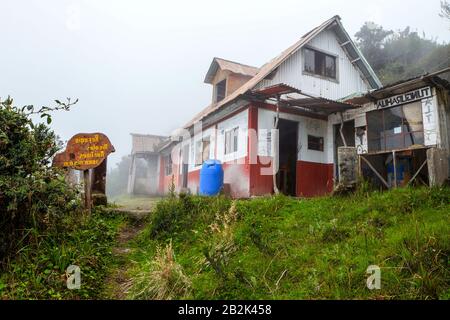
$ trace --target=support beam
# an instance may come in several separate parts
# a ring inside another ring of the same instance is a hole
[[[276,176],[278,171],[279,163],[278,164],[279,158],[279,153],[278,146],[279,136],[278,125],[279,119],[280,99],[280,95],[277,96],[276,113],[276,117],[275,119],[273,129],[274,127],[273,133],[276,135],[272,137],[272,141],[273,159],[273,185],[274,193],[277,194],[280,192],[277,186]]]
[[[132,155],[130,166],[128,182],[128,186],[127,190],[128,194],[133,194],[134,192],[135,181],[136,169],[136,155]]]
[[[396,152],[394,151],[392,151],[393,161],[394,178],[394,188],[397,188],[398,187],[397,178],[397,170],[396,161],[397,163],[396,158]]]
[[[90,174],[90,170],[85,170],[83,171],[84,183],[84,205],[85,209],[89,215],[91,212],[91,189]]]
[[[360,156],[360,157],[369,167],[376,175],[388,189],[390,188],[387,182],[386,181],[377,170],[373,167],[371,163],[361,155]]]
[[[343,133],[343,129],[344,123],[343,116],[342,112],[339,112],[341,121],[340,130],[339,130],[342,141],[343,141],[344,147],[347,147],[347,145],[345,137]]]
[[[426,159],[416,172],[410,180],[411,181],[408,181],[407,185],[410,185],[412,182],[418,175],[425,166],[427,164],[427,160]]]

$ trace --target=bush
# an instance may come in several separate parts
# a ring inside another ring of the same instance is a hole
[[[150,228],[150,234],[153,239],[167,239],[177,237],[191,231],[196,224],[209,225],[214,221],[216,212],[226,212],[230,205],[230,200],[223,197],[202,197],[183,194],[178,197],[174,196],[161,200],[157,205],[153,213]]]
[[[14,107],[12,99],[8,99],[0,102],[0,243],[0,263],[3,263],[6,257],[17,249],[19,244],[26,245],[32,235],[39,231],[47,230],[58,227],[64,216],[74,211],[79,207],[79,203],[76,191],[67,185],[61,170],[51,167],[50,162],[55,153],[59,150],[60,146],[54,133],[47,125],[52,121],[48,112],[59,109],[68,110],[71,105],[70,100],[66,105],[57,101],[58,106],[54,108],[43,107],[36,111],[32,105],[21,108]],[[47,123],[34,124],[31,118],[34,114],[47,119]]]

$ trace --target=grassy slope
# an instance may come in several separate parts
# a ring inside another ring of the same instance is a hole
[[[174,298],[215,299],[354,299],[402,299],[449,298],[450,272],[448,266],[448,258],[450,251],[449,227],[450,207],[450,189],[407,188],[383,193],[362,194],[346,197],[328,197],[305,200],[287,198],[283,196],[236,201],[235,208],[230,209],[231,201],[224,198],[209,198],[191,197],[173,200],[164,200],[158,205],[152,222],[135,243],[135,251],[132,258],[136,263],[130,274],[136,278],[135,289],[129,297],[150,298],[155,295],[154,291],[163,290],[168,282],[163,279],[154,279],[150,287],[147,283],[153,277],[164,277],[173,267],[154,264],[156,247],[172,242],[175,259],[191,282],[189,294],[182,292]],[[381,267],[381,290],[368,290],[366,286],[366,268],[373,264]]]

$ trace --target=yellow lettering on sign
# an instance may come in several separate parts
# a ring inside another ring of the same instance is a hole
[[[93,136],[95,137],[90,137],[86,138],[82,137],[78,138],[75,139],[75,143],[78,144],[94,143],[99,142],[100,139],[98,134],[97,134]]]

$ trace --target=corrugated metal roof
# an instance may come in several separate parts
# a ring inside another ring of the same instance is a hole
[[[168,139],[167,137],[163,136],[152,135],[146,134],[141,134],[131,133],[132,139],[132,154],[143,153],[153,153],[158,151],[158,146],[164,141]]]
[[[212,62],[204,80],[205,83],[211,83],[218,69],[226,70],[230,71],[234,73],[253,77],[259,72],[259,68],[239,63],[221,58],[215,57]]]
[[[438,76],[439,74],[446,73],[450,72],[450,68],[446,68],[430,74],[426,74],[418,76],[408,79],[398,81],[376,90],[365,93],[352,95],[339,100],[347,103],[361,104],[395,95],[400,94],[426,86],[439,86],[444,88],[450,91],[450,83],[444,79]]]
[[[218,103],[212,104],[207,107],[199,113],[189,122],[184,127],[188,128],[211,113],[246,93],[253,88],[262,80],[278,67],[298,50],[301,48],[321,32],[334,24],[337,29],[343,29],[339,16],[335,16],[305,34],[301,39],[285,50],[279,55],[261,67],[256,75],[234,92]],[[378,83],[380,83],[374,72],[356,48],[355,55],[356,54],[360,55],[361,59],[361,63],[357,64],[358,68],[363,68],[362,73],[367,77],[369,74],[373,80],[374,88],[379,88]],[[356,47],[351,39],[345,31],[344,29],[340,35],[348,37],[347,41],[349,41],[353,44],[351,48]]]
[[[288,97],[279,100],[282,105],[308,111],[318,112],[323,115],[328,115],[337,112],[360,107],[359,105],[355,105],[346,102],[336,101],[322,97],[313,96],[309,94],[305,94],[300,90],[285,84],[278,84],[276,85],[257,90],[250,91],[253,96],[254,94],[257,99],[265,99],[279,97],[283,95],[292,93],[297,95],[297,98]]]

